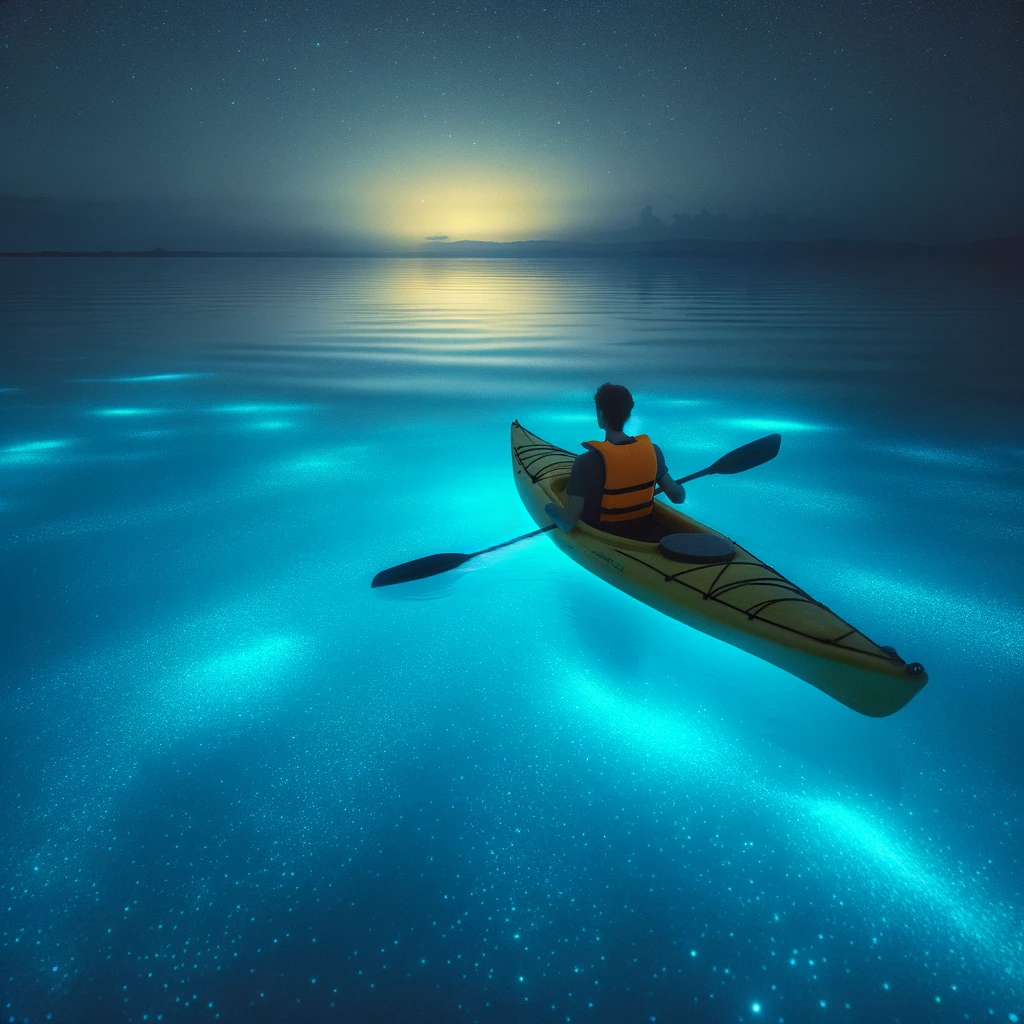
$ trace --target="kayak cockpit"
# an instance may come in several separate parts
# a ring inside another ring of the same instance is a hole
[[[647,546],[654,549],[665,536],[682,533],[714,533],[683,514],[659,501],[655,501],[652,514],[641,519],[617,524],[606,524],[601,529],[581,522],[576,528],[615,537],[616,541]],[[545,485],[557,503],[564,507],[569,476],[555,476],[545,481]]]

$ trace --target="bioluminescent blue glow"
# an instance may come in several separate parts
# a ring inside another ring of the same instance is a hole
[[[293,421],[287,419],[277,418],[275,419],[267,419],[255,420],[249,425],[249,429],[259,431],[276,431],[292,429],[295,425]]]
[[[686,397],[673,397],[662,395],[654,395],[649,403],[653,407],[672,409],[683,409],[701,407],[712,404],[713,400],[708,398]]]
[[[757,431],[764,431],[784,433],[798,433],[811,431],[815,432],[832,430],[836,428],[829,424],[783,419],[748,417],[732,417],[720,421],[726,426]]]
[[[208,374],[177,372],[175,373],[162,373],[112,378],[114,383],[155,383],[186,380],[192,380],[207,376]]]
[[[200,373],[194,372],[165,372],[149,374],[108,377],[78,378],[76,383],[98,383],[102,384],[125,383],[155,383],[174,382],[186,380],[196,380],[212,376],[207,372]]]
[[[215,406],[211,411],[218,413],[232,415],[270,415],[282,413],[305,411],[309,406],[294,404],[259,402],[251,403],[231,403]]]
[[[146,417],[164,414],[166,410],[154,408],[140,407],[108,407],[99,409],[92,410],[93,414],[97,416],[115,418],[125,418]]]
[[[1012,599],[996,598],[971,592],[970,581],[957,578],[944,584],[913,578],[908,572],[892,571],[886,572],[864,566],[844,565],[842,569],[843,589],[848,601],[857,607],[876,605],[884,597],[888,602],[887,621],[902,632],[913,622],[928,621],[934,628],[959,637],[965,642],[960,655],[977,658],[979,666],[999,663],[1016,668],[1024,664],[1024,621]],[[818,562],[815,567],[821,574],[828,570]]]
[[[32,441],[22,442],[8,445],[0,449],[0,465],[16,465],[40,463],[46,462],[58,451],[67,447],[70,442],[62,439],[44,439]]]
[[[898,917],[910,912],[919,927],[960,946],[960,956],[977,958],[994,980],[1010,981],[1015,988],[1024,984],[1024,938],[1013,905],[996,903],[985,893],[984,882],[964,880],[958,865],[933,862],[882,820],[834,799],[807,797],[767,780],[759,765],[752,763],[736,738],[720,733],[704,714],[694,720],[622,698],[610,687],[582,678],[565,695],[575,709],[610,731],[652,770],[668,774],[680,788],[696,783],[730,796],[749,813],[769,819],[777,826],[775,842],[790,841],[809,856],[815,870],[844,888],[864,885],[872,889],[872,910]]]
[[[945,264],[928,270],[656,261],[70,260],[24,260],[0,285],[0,334],[9,357],[0,445],[0,656],[2,1016],[20,1020],[472,1021],[909,1022],[1012,1021],[1024,1012],[1020,776],[1024,532],[1020,366],[1002,340],[1022,333],[1016,282]],[[507,447],[513,418],[571,451],[597,435],[591,395],[606,380],[628,384],[637,398],[633,428],[650,434],[680,477],[770,430],[784,434],[779,457],[744,474],[692,480],[683,511],[732,537],[874,639],[927,666],[930,683],[896,716],[869,720],[779,669],[667,617],[612,588],[537,536],[408,586],[370,590],[378,570],[434,552],[474,552],[536,529],[517,496]],[[25,318],[23,294],[46,296],[45,318]]]
[[[880,445],[878,450],[890,455],[916,462],[954,468],[977,470],[981,468],[988,469],[998,468],[1001,461],[983,449],[972,449],[956,450],[943,447],[899,444]]]
[[[300,638],[288,635],[271,635],[213,655],[183,668],[175,678],[160,681],[145,706],[144,715],[158,720],[152,725],[157,743],[167,733],[212,722],[214,717],[232,709],[239,713],[251,713],[255,705],[273,691],[279,679],[287,676],[287,671],[305,646]]]

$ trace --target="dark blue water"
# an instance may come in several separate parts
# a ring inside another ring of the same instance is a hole
[[[580,261],[106,260],[5,260],[0,267],[0,499],[2,570],[0,995],[8,1020],[439,1021],[1015,1021],[1024,1014],[1024,876],[1021,809],[1024,641],[1024,315],[1018,271],[966,267]],[[370,592],[377,570],[430,551],[472,551],[532,528],[512,486],[507,435],[511,419],[568,448],[595,435],[589,396],[607,378],[631,386],[638,402],[632,429],[650,432],[679,476],[770,430],[783,433],[781,456],[747,475],[693,482],[686,510],[741,542],[878,641],[927,666],[932,681],[906,709],[886,720],[865,719],[775,668],[669,620],[591,577],[541,538],[412,588]]]

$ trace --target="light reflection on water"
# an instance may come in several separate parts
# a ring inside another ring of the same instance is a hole
[[[491,396],[512,368],[516,393],[588,394],[593,376],[626,371],[635,387],[663,403],[703,401],[724,391],[816,397],[822,386],[856,408],[887,406],[898,415],[959,418],[984,395],[1015,402],[1021,359],[1016,330],[1021,305],[1014,291],[1016,271],[922,265],[894,273],[887,267],[814,268],[705,261],[495,260],[84,260],[53,273],[53,261],[9,261],[6,317],[11,327],[45,340],[46,358],[32,362],[46,380],[54,377],[46,362],[80,360],[74,339],[93,338],[98,355],[112,356],[107,375],[137,394],[140,382],[159,382],[160,389],[211,383],[202,376],[216,370],[314,387],[431,394],[442,382],[451,394]],[[736,418],[778,417],[779,411],[760,401]],[[145,337],[145,357],[130,339]],[[75,375],[97,383],[103,373]]]
[[[218,1006],[256,975],[270,1016],[285,1017],[302,998],[310,1020],[330,1017],[308,980],[344,994],[355,1018],[398,1018],[432,992],[442,1018],[517,1019],[529,1004],[622,1020],[623,1006],[666,1020],[685,1002],[732,1019],[757,1002],[774,1019],[801,1020],[823,1000],[867,1021],[1020,1014],[1024,957],[1013,908],[1019,888],[1020,679],[1024,613],[1015,567],[1024,564],[1020,298],[999,270],[560,261],[10,261],[0,285],[0,497],[3,622],[5,773],[0,776],[0,813],[8,824],[0,949],[11,984],[8,1014],[81,1016],[103,987],[97,965],[116,962],[116,990],[154,1013],[174,1008],[186,952],[189,991]],[[881,722],[859,718],[807,685],[627,599],[535,539],[404,589],[369,591],[375,571],[434,551],[473,551],[532,529],[510,482],[507,423],[514,417],[568,449],[595,435],[589,395],[606,378],[630,384],[639,400],[633,427],[652,434],[678,476],[701,469],[734,446],[776,429],[785,438],[777,461],[743,475],[688,484],[687,511],[737,539],[877,639],[926,664],[932,682],[902,713]]]

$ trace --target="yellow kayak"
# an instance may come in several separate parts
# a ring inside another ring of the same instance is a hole
[[[569,534],[557,528],[547,534],[575,562],[624,592],[683,623],[755,655],[799,677],[855,711],[874,717],[888,716],[903,707],[928,681],[922,665],[903,661],[892,648],[881,647],[738,544],[731,559],[707,564],[688,564],[666,557],[658,543],[627,539],[578,523]],[[543,508],[550,501],[562,506],[574,455],[545,441],[513,422],[511,430],[512,463],[517,488],[529,514],[540,527],[552,523]],[[658,500],[653,513],[666,534],[705,534],[722,539],[719,533]]]

